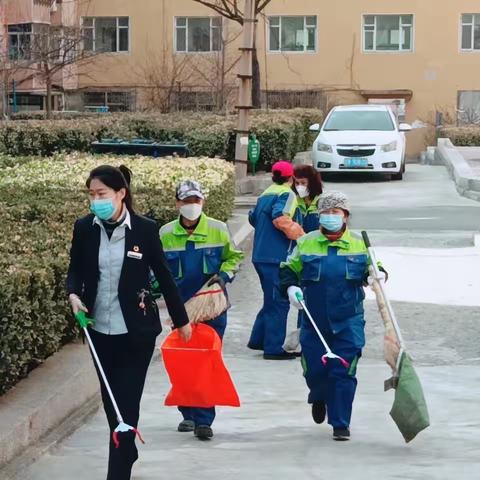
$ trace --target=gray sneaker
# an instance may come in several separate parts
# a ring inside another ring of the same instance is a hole
[[[195,423],[191,420],[183,420],[183,421],[179,423],[178,428],[177,427],[178,432],[193,432],[195,428]]]
[[[200,440],[210,440],[213,436],[213,432],[210,426],[204,425],[200,425],[195,428],[194,435]]]

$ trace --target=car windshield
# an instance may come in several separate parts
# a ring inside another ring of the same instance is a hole
[[[395,128],[389,113],[385,111],[363,111],[357,110],[348,111],[346,110],[333,112],[329,118],[324,128],[324,131],[393,131]]]

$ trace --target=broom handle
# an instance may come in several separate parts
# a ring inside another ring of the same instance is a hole
[[[403,351],[404,351],[405,347],[402,334],[393,309],[391,303],[386,294],[386,292],[383,284],[378,280],[380,276],[380,272],[378,268],[375,252],[370,242],[368,235],[366,231],[362,231],[361,233],[369,254],[371,261],[371,266],[375,275],[375,278],[377,281],[384,298],[387,310],[390,316],[397,336],[400,344],[400,352],[399,357],[400,359]]]
[[[96,363],[99,370],[105,386],[108,392],[109,396],[114,408],[119,423],[124,423],[117,404],[102,366],[90,336],[87,328],[83,328],[86,337],[90,347]]]

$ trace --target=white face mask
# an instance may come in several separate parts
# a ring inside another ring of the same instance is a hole
[[[303,185],[299,185],[295,187],[300,198],[304,198],[308,196],[309,194],[309,190],[307,186]]]
[[[180,214],[185,218],[191,221],[193,221],[199,218],[202,213],[202,206],[203,205],[194,203],[195,204],[187,204],[180,207]]]

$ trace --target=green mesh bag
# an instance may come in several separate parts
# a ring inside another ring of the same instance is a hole
[[[394,402],[390,414],[395,422],[407,443],[414,439],[416,435],[430,425],[428,410],[423,391],[422,386],[413,366],[411,358],[403,352],[400,364],[398,383],[396,387]]]

